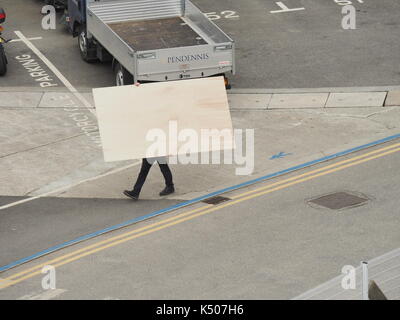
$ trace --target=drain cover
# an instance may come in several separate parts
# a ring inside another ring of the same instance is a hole
[[[216,197],[209,198],[202,201],[203,202],[209,204],[216,205],[223,202],[231,200],[232,199],[220,196],[214,196]]]
[[[369,199],[365,196],[360,195],[356,195],[348,192],[336,192],[307,201],[311,204],[315,204],[316,205],[334,210],[338,210],[353,207],[362,205],[368,202]]]

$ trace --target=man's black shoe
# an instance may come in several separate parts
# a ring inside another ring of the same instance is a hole
[[[166,196],[175,192],[174,186],[167,186],[164,188],[165,189],[161,191],[159,195],[162,196]]]
[[[135,201],[137,201],[139,197],[140,196],[136,193],[135,193],[132,191],[125,190],[123,193],[128,197],[134,200]]]

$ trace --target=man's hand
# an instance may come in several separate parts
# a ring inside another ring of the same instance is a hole
[[[140,85],[139,81],[138,83],[137,81],[134,85],[137,87],[141,86]]]

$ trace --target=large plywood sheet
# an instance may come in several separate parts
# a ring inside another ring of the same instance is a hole
[[[138,87],[133,85],[125,86],[93,89],[105,161],[115,161],[144,158],[151,156],[173,156],[184,153],[194,153],[233,149],[233,132],[227,97],[223,77],[210,78],[143,84]],[[204,130],[214,130],[214,134],[217,135],[222,132],[229,133],[226,139],[219,139],[220,144],[204,140]],[[154,146],[161,141],[162,133],[165,134],[166,141],[165,150],[161,148],[154,153],[149,154],[149,150],[155,150]],[[198,141],[197,146],[192,145],[197,134]],[[149,140],[149,132],[153,135],[153,141]],[[183,148],[189,144],[190,148]]]

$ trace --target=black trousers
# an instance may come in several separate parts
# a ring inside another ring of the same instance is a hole
[[[145,158],[143,159],[142,160],[142,164],[141,169],[136,182],[132,191],[139,194],[144,184],[151,167],[154,162],[157,161],[159,165],[161,171],[164,177],[166,186],[173,186],[173,180],[171,171],[166,161],[164,161],[149,159],[149,160]]]

